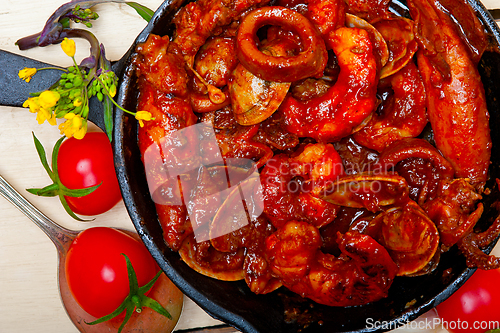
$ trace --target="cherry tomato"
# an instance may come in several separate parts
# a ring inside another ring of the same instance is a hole
[[[436,309],[442,321],[443,327],[454,333],[461,332],[483,332],[499,327],[500,321],[500,269],[490,270],[487,271],[478,269],[454,294],[445,301],[437,306]]]
[[[66,140],[61,144],[57,158],[58,172],[62,184],[71,189],[79,189],[93,186],[101,184],[97,189],[88,195],[81,197],[65,197],[69,206],[74,213],[82,215],[96,215],[101,214],[107,211],[117,204],[122,199],[118,181],[115,172],[112,149],[109,140],[105,134],[101,132],[89,132],[81,139],[70,138]]]
[[[125,258],[122,253],[128,256],[137,276],[138,285],[143,286],[151,280],[160,269],[144,245],[139,240],[124,232],[116,229],[104,227],[95,227],[82,231],[72,243],[66,257],[65,268],[66,277],[70,291],[80,306],[91,315],[97,318],[107,315],[116,310],[129,294],[130,290],[126,262]]]

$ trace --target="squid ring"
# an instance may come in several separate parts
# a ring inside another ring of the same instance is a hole
[[[254,10],[244,17],[239,27],[237,35],[237,57],[245,68],[258,77],[264,80],[278,82],[291,82],[310,77],[320,77],[327,63],[328,55],[324,41],[314,27],[305,16],[294,11],[280,6],[271,6]],[[262,53],[258,48],[258,40],[256,34],[259,29],[266,25],[277,25],[297,33],[301,41],[303,50],[298,55],[278,57]]]

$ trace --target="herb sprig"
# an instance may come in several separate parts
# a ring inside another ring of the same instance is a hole
[[[59,131],[67,137],[83,138],[87,130],[87,122],[89,110],[89,99],[95,96],[104,106],[104,124],[108,138],[112,141],[113,117],[113,105],[127,113],[132,114],[143,127],[143,122],[153,119],[151,114],[146,111],[131,112],[118,105],[114,100],[117,88],[118,80],[115,74],[111,69],[110,61],[106,58],[104,46],[100,44],[95,35],[88,30],[71,27],[71,22],[80,23],[88,28],[92,27],[92,22],[100,16],[92,10],[93,6],[103,3],[124,3],[134,8],[140,16],[149,22],[154,12],[136,2],[117,0],[76,0],[64,4],[55,11],[47,21],[42,31],[36,34],[19,39],[16,44],[22,50],[54,44],[60,44],[64,52],[72,58],[74,65],[64,69],[60,79],[46,90],[34,93],[24,102],[23,106],[29,108],[31,112],[37,114],[37,121],[41,124],[47,121],[52,125],[57,125],[57,119],[65,119],[59,126]],[[75,42],[72,38],[84,38],[90,43],[90,55],[77,64],[74,57],[76,50]],[[27,82],[39,71],[48,68],[24,68],[19,71],[19,77]]]

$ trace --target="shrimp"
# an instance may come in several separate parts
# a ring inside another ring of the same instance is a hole
[[[200,49],[195,58],[194,69],[205,79],[208,84],[211,84],[217,87],[223,87],[227,84],[232,72],[237,65],[235,39],[231,37],[213,37],[208,40]]]
[[[355,128],[363,122],[375,108],[377,104],[376,92],[378,81],[377,62],[368,33],[364,30],[356,28],[339,28],[330,34],[330,38],[326,42],[337,56],[340,69],[340,73],[336,84],[327,90],[327,94],[302,102],[289,95],[278,108],[285,118],[285,126],[288,131],[302,137],[311,137],[320,142],[329,142],[336,141],[351,134]]]
[[[376,301],[386,296],[396,274],[397,268],[386,249],[375,241],[372,237],[355,232],[348,232],[343,235],[339,233],[337,240],[342,255],[338,257],[319,251],[322,244],[321,236],[317,228],[305,222],[290,221],[266,239],[266,247],[272,272],[278,277],[285,286],[294,292],[311,299],[318,303],[333,306],[345,306],[362,305]]]
[[[230,104],[230,97],[228,89],[225,87],[232,72],[237,64],[237,60],[235,52],[235,42],[233,37],[214,37],[209,39],[200,49],[196,56],[193,69],[202,78],[202,82],[195,74],[193,77],[193,91],[190,91],[190,101],[194,111],[200,113],[210,112],[222,109]]]
[[[492,145],[490,134],[489,121],[484,89],[477,67],[472,59],[468,48],[458,34],[451,18],[432,1],[422,0],[410,0],[408,4],[410,12],[416,23],[421,48],[417,53],[418,66],[423,77],[427,98],[428,116],[433,130],[436,146],[454,167],[456,177],[470,178],[472,182],[481,187],[487,179]]]
[[[221,153],[224,158],[240,158],[257,160],[256,165],[259,169],[272,157],[273,153],[271,149],[266,145],[253,140],[253,136],[258,132],[259,124],[248,126],[242,126],[236,123],[235,125],[221,130],[216,133],[218,147],[210,147],[210,149],[220,149]]]
[[[179,65],[183,59],[178,55],[176,46],[165,37],[150,35],[146,41],[137,48],[138,54],[136,61],[138,79],[142,84],[142,88],[138,97],[138,109],[151,112],[154,120],[146,122],[144,126],[139,128],[139,147],[145,168],[154,171],[147,173],[153,183],[167,185],[173,183],[164,177],[164,172],[157,172],[164,166],[161,153],[150,155],[154,158],[144,158],[147,151],[160,151],[161,142],[173,132],[195,124],[197,120],[188,101],[183,98],[187,93],[186,83],[187,77],[184,67]],[[162,225],[165,240],[172,249],[178,250],[185,238],[193,232],[185,207],[181,206],[164,204],[163,198],[155,198],[156,209]],[[184,148],[188,151],[195,142],[191,141]],[[164,186],[160,186],[154,194],[161,193]]]
[[[387,18],[391,16],[389,9],[390,0],[347,0],[347,11],[370,22],[379,18]]]
[[[323,38],[323,39],[327,39],[330,33],[341,27],[345,24],[345,13],[347,7],[345,1],[333,0],[307,0],[307,11],[305,15],[315,26],[318,30]]]
[[[296,220],[307,221],[318,227],[328,224],[335,218],[338,207],[310,194],[313,188],[332,181],[344,171],[339,156],[331,144],[307,144],[298,156],[291,157],[286,154],[280,154],[272,158],[263,169],[260,176],[263,190],[264,213],[275,227],[280,227],[289,220]]]
[[[363,128],[352,136],[359,143],[368,148],[374,149],[380,152],[391,143],[407,137],[415,137],[419,135],[427,124],[425,90],[419,73],[417,68],[413,62],[409,62],[403,69],[386,79],[380,81],[379,87],[379,91],[388,93],[381,95],[384,96],[390,95],[383,101],[378,110]]]
[[[275,228],[263,217],[259,217],[253,224],[254,232],[248,244],[243,269],[244,267],[244,278],[251,291],[257,294],[265,294],[273,291],[282,286],[281,281],[272,274],[265,250],[265,242],[268,236],[275,232]]]

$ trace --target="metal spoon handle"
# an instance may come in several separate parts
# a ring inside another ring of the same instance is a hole
[[[52,241],[60,254],[65,254],[67,251],[71,243],[78,233],[64,228],[58,225],[38,209],[25,198],[15,189],[0,175],[0,194],[4,197],[35,223],[38,227],[42,229],[45,233]]]

